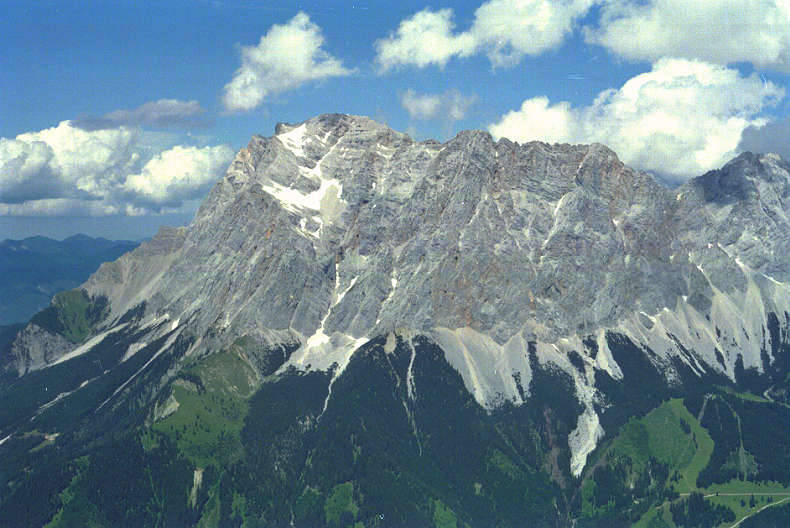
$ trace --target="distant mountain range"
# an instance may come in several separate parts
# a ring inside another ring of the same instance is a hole
[[[123,254],[137,247],[140,242],[128,241],[115,241],[78,234],[61,241],[39,236],[18,240],[6,239],[0,243],[0,326],[26,321],[37,312],[46,307],[57,292],[73,288],[85,281],[99,266],[102,262],[115,260]]]

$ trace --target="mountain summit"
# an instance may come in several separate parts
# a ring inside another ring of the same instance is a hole
[[[315,397],[289,410],[297,421],[284,423],[285,452],[271,453],[287,503],[309,492],[334,493],[326,474],[289,492],[284,481],[304,479],[322,447],[306,465],[300,450],[348,420],[335,405],[360,406],[362,394],[392,397],[396,405],[376,410],[401,415],[409,442],[415,458],[430,450],[434,438],[427,416],[473,400],[484,453],[490,427],[513,428],[515,423],[495,426],[485,421],[522,410],[535,439],[522,438],[508,449],[546,450],[529,467],[563,490],[584,473],[589,454],[621,427],[629,413],[642,413],[668,395],[696,386],[736,386],[752,379],[767,391],[779,376],[790,319],[790,164],[773,155],[746,154],[671,191],[646,174],[627,167],[604,145],[517,144],[481,131],[464,131],[448,142],[417,141],[364,117],[329,114],[295,125],[279,124],[271,137],[255,136],[238,155],[186,228],[163,228],[152,240],[101,268],[78,291],[60,295],[16,337],[6,361],[8,374],[23,380],[89,357],[104,357],[101,369],[74,378],[47,399],[32,397],[29,415],[46,416],[48,408],[93,389],[98,415],[133,408],[147,428],[166,422],[211,384],[196,368],[233,353],[236,378],[220,375],[235,398],[287,389]],[[354,444],[366,435],[353,427],[350,431],[354,464],[376,448]],[[3,436],[24,434],[22,411],[1,424]],[[348,482],[376,508],[385,507],[350,472]],[[539,514],[544,519],[570,514],[567,505]],[[457,378],[466,395],[443,393]],[[136,368],[105,382],[135,360]]]

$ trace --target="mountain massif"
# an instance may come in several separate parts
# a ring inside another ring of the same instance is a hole
[[[59,294],[3,347],[0,398],[9,404],[0,412],[0,523],[33,525],[288,526],[723,526],[761,510],[781,517],[790,488],[790,210],[790,164],[775,155],[746,154],[673,190],[626,166],[604,145],[517,144],[481,131],[464,131],[448,142],[417,141],[364,117],[332,114],[294,125],[279,124],[272,137],[252,137],[185,228],[165,228],[138,248],[100,267],[80,288]]]

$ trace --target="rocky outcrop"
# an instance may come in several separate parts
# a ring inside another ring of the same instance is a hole
[[[62,336],[49,331],[31,322],[16,337],[11,348],[11,359],[12,363],[6,366],[16,370],[20,377],[30,371],[42,368],[52,363],[72,349],[74,345]]]

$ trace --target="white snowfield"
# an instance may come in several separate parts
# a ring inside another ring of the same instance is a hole
[[[80,345],[71,351],[65,354],[53,362],[52,365],[61,363],[79,356],[89,351],[101,342],[107,336],[112,333],[120,331],[128,325],[124,323],[95,335],[83,344]]]

